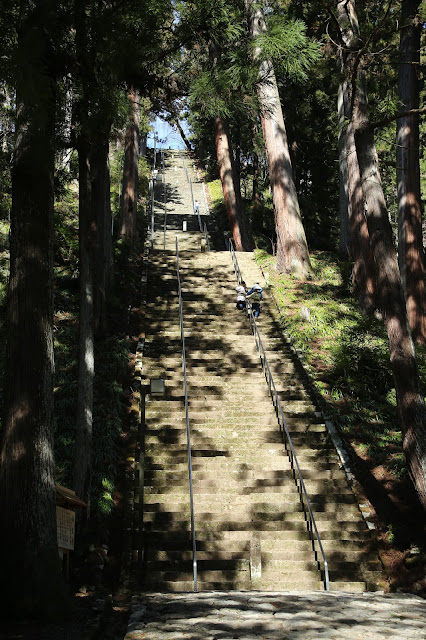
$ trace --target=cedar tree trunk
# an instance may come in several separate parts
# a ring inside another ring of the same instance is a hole
[[[397,141],[396,150],[398,193],[398,259],[406,300],[408,318],[414,340],[420,344],[426,344],[426,312],[424,278],[424,259],[422,235],[422,218],[420,189],[419,140],[419,114],[411,114],[398,119],[397,124]],[[420,60],[420,35],[422,23],[418,16],[419,0],[403,0],[402,5],[402,17],[400,43],[399,92],[402,111],[419,108],[419,85],[418,80]]]
[[[241,199],[236,188],[236,178],[232,151],[227,123],[220,115],[215,118],[215,141],[218,165],[227,214],[236,250],[239,251],[248,251],[252,250],[251,235],[249,229],[248,221],[242,206]],[[210,40],[209,47],[209,54],[211,65],[217,65],[220,58],[220,50],[214,42]]]
[[[350,91],[347,79],[342,79],[341,88],[342,93],[341,98],[344,119],[348,122],[346,129],[345,138],[347,189],[349,204],[349,216],[350,250],[353,261],[353,289],[363,311],[368,312],[375,307],[375,287],[376,269],[371,251],[368,227],[364,210],[364,198],[351,118],[351,106]],[[338,2],[337,13],[343,41],[349,54],[340,53],[341,75],[351,75],[356,55],[351,49],[355,38],[358,34],[358,26],[354,15],[348,2]],[[361,69],[360,74],[360,81],[365,84],[365,74]]]
[[[54,364],[53,341],[53,260],[52,255],[53,233],[53,199],[55,82],[46,63],[53,58],[48,43],[54,28],[50,21],[55,18],[54,4],[43,0],[33,3],[22,2],[18,28],[18,57],[21,62],[16,93],[16,137],[13,156],[10,262],[7,310],[7,340],[5,378],[5,401],[0,474],[0,574],[4,582],[0,604],[1,613],[8,617],[19,616],[51,617],[64,615],[66,607],[66,597],[58,554],[56,522],[53,410],[53,386]]]
[[[237,251],[247,251],[251,249],[250,239],[246,224],[241,212],[234,182],[234,175],[230,145],[227,126],[224,120],[220,117],[215,117],[215,139],[217,156],[219,171],[228,219],[234,242]]]
[[[192,152],[192,148],[190,143],[188,140],[182,127],[179,120],[176,118],[174,121],[179,132],[189,152]]]
[[[426,509],[426,412],[413,344],[407,318],[404,293],[400,276],[390,223],[382,188],[373,131],[369,125],[366,95],[362,83],[358,83],[353,110],[353,117],[356,147],[366,207],[366,214],[371,246],[377,270],[377,291],[380,307],[384,312],[390,352],[390,357],[397,397],[403,440],[403,447],[406,457],[410,474],[422,504]]]
[[[94,260],[94,329],[96,335],[104,335],[106,328],[106,300],[111,280],[112,254],[111,215],[110,196],[110,182],[108,158],[109,152],[108,135],[103,140],[98,138],[97,144],[92,145],[90,161],[91,183],[91,205],[93,209],[92,217],[96,227],[94,242],[95,255]]]
[[[339,255],[344,259],[349,258],[350,254],[349,215],[348,182],[347,154],[346,149],[346,128],[344,104],[344,94],[347,89],[344,82],[339,83],[337,106],[338,104],[338,140],[339,162],[339,202],[340,216]]]
[[[296,273],[299,278],[305,278],[311,270],[311,266],[306,238],[300,212],[293,176],[285,126],[277,84],[273,67],[271,61],[262,61],[259,68],[259,82],[257,86],[258,97],[262,113],[262,125],[269,166],[269,170],[275,214],[275,220],[277,240],[277,258],[276,263],[278,272]],[[252,0],[246,0],[247,9],[252,11],[252,36],[254,37],[267,30],[262,11],[259,7],[255,8]]]
[[[89,158],[89,150],[83,139],[79,149],[79,272],[80,294],[79,323],[79,354],[78,387],[76,430],[76,439],[74,459],[74,489],[77,495],[90,505],[90,493],[92,469],[92,440],[93,406],[94,362],[94,270],[93,265],[94,245],[93,241],[94,233],[93,207],[91,201],[91,192]],[[91,514],[88,508],[87,517]]]
[[[137,200],[139,147],[139,126],[140,114],[139,97],[136,91],[132,89],[129,94],[129,98],[131,105],[131,120],[126,130],[125,141],[123,176],[122,197],[120,213],[120,236],[133,243],[136,231]]]

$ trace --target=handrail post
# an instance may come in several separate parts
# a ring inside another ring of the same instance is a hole
[[[191,523],[192,546],[193,562],[193,570],[194,592],[198,591],[197,578],[197,565],[196,550],[195,527],[193,491],[192,462],[189,421],[188,398],[187,387],[186,364],[185,342],[183,318],[182,292],[181,288],[179,266],[179,256],[178,239],[176,236],[176,248],[177,274],[179,301],[180,323],[182,346],[182,356],[183,378],[186,423],[187,441],[188,470],[189,478],[190,503]]]
[[[206,243],[207,252],[208,251],[210,251],[210,245],[208,233],[207,226],[205,222],[204,224],[204,232]]]

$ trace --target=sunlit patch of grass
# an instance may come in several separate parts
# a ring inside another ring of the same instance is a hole
[[[384,323],[371,316],[364,316],[350,293],[348,265],[339,261],[329,252],[317,252],[312,255],[312,276],[304,283],[288,275],[276,273],[275,258],[265,251],[256,251],[255,260],[263,269],[278,302],[283,329],[292,340],[312,376],[315,386],[326,402],[329,413],[347,441],[354,444],[377,465],[383,465],[399,477],[405,473],[405,467],[393,379],[391,370],[387,337]],[[425,348],[418,348],[419,368],[422,380],[426,382]]]
[[[212,204],[213,208],[217,203],[223,202],[223,194],[221,182],[218,178],[208,183],[208,187],[210,194]]]

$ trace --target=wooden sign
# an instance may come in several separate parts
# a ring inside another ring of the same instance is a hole
[[[56,506],[57,526],[57,533],[58,547],[69,550],[74,550],[75,528],[75,512],[71,510]]]

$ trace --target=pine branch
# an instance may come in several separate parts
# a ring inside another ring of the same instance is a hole
[[[370,127],[374,129],[382,127],[392,122],[404,117],[412,115],[418,115],[426,113],[426,107],[417,109],[413,109],[392,115],[370,124]]]

